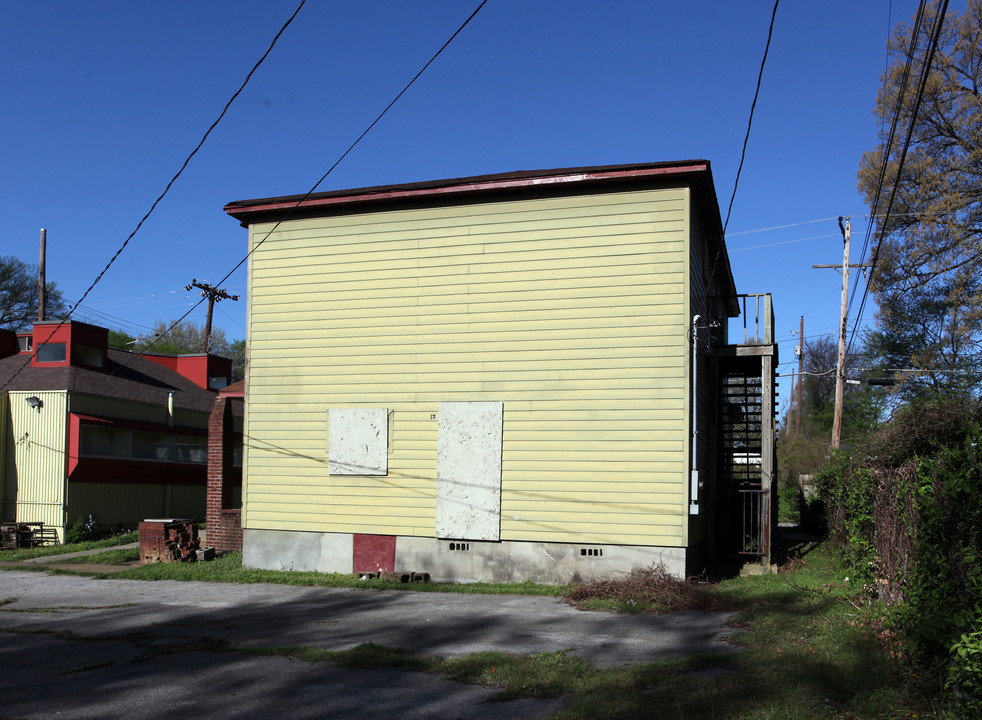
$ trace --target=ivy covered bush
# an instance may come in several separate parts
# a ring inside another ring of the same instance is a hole
[[[855,574],[893,606],[893,621],[912,658],[942,677],[962,711],[982,715],[982,456],[979,409],[975,403],[948,399],[922,403],[904,409],[860,448],[833,456],[816,480],[827,512],[829,536]]]

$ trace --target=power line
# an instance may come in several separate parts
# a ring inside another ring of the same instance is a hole
[[[802,226],[802,225],[813,224],[821,222],[826,222],[832,220],[836,220],[838,216],[833,216],[814,220],[803,221],[775,226],[742,231],[728,234],[728,238],[757,233]]]
[[[759,72],[755,91],[748,120],[747,129],[743,143],[740,160],[735,178],[733,191],[731,197],[716,254],[710,274],[707,289],[713,285],[718,264],[725,245],[726,233],[747,149],[754,113],[762,82],[763,71],[765,66],[773,31],[779,0],[775,0],[770,21],[767,38]]]
[[[725,236],[742,169],[744,162],[755,110],[762,82],[762,78],[772,37],[779,0],[775,0],[763,56],[758,76],[756,88],[750,111],[746,133],[743,144],[740,161],[736,175],[733,189],[723,229],[723,235]]]
[[[875,216],[878,208],[886,175],[886,172],[903,106],[903,102],[906,95],[911,69],[916,51],[916,43],[925,9],[925,0],[921,0],[911,33],[911,41],[906,54],[905,64],[897,94],[897,98],[885,147],[883,162],[878,177],[871,210],[871,216]],[[864,261],[873,231],[873,225],[868,225],[860,258]],[[890,44],[888,35],[888,49]]]
[[[279,39],[293,21],[307,0],[301,0],[293,13],[276,34],[266,50],[248,73],[238,88],[229,99],[216,119],[210,126],[175,174],[110,260],[72,307],[78,307],[101,280],[138,232],[181,175],[215,128],[224,117],[232,104],[244,89],[254,74],[269,55]],[[36,348],[28,357],[20,368],[0,386],[1,391],[29,365],[36,354]],[[65,324],[72,315],[74,310],[70,310],[52,329],[45,342],[51,338],[57,330]],[[35,343],[38,347],[44,343]]]
[[[349,146],[303,196],[298,199],[260,240],[254,244],[242,259],[218,282],[220,286],[249,259],[254,252],[277,230],[282,223],[287,221],[300,206],[309,198],[334,170],[353,150],[361,141],[382,119],[395,104],[444,51],[463,30],[486,4],[488,0],[482,0],[477,7],[449,38],[379,114],[372,122]]]
[[[242,92],[254,74],[269,55],[279,39],[295,18],[305,4],[306,0],[301,0],[291,16],[279,30],[264,53],[248,73],[240,85],[227,102],[216,119],[209,127],[192,151],[186,158],[178,171],[171,179],[152,205],[104,268],[99,274],[75,305],[80,304],[102,278],[126,247],[181,175],[215,128],[224,117],[232,104]]]
[[[913,25],[910,44],[907,51],[905,62],[885,148],[883,160],[878,177],[862,249],[860,253],[860,262],[864,262],[874,230],[873,218],[877,217],[878,210],[889,161],[906,94],[916,50],[916,43],[926,7],[925,0],[921,0]],[[852,295],[846,314],[851,314],[861,277],[857,275],[854,283]],[[885,77],[889,67],[890,27],[887,31],[887,47]],[[864,306],[869,287],[868,282],[860,306]],[[882,218],[882,227],[887,223],[889,210]],[[868,275],[870,279],[875,268],[874,262]],[[897,181],[899,181],[900,166],[898,168]]]
[[[730,248],[729,251],[731,253],[735,252],[760,249],[798,243],[820,239],[825,239],[831,237],[838,237],[837,233],[832,233],[818,236],[812,236],[807,238],[803,238],[795,240],[783,241],[754,246],[738,248]]]
[[[932,30],[928,48],[923,62],[920,80],[901,155],[898,161],[896,174],[886,210],[886,216],[880,226],[880,234],[872,257],[870,277],[875,270],[878,258],[886,233],[893,204],[900,182],[904,165],[928,79],[936,52],[948,5],[948,0],[943,0],[938,10]],[[850,341],[850,346],[862,317],[869,291],[869,282],[867,284],[854,327],[853,335]],[[884,171],[889,158],[888,152],[884,157]],[[912,48],[916,39],[916,33],[912,33]],[[898,104],[898,114],[900,109]]]
[[[463,30],[486,4],[487,0],[482,0],[479,5],[383,110],[379,114],[375,119],[349,146],[317,181],[274,225],[263,238],[253,245],[245,255],[216,285],[221,285],[248,260],[258,247],[262,245],[283,222],[287,221],[305,200],[309,198],[338,165],[344,160],[361,141],[381,120],[395,104],[444,51]],[[205,300],[201,298],[186,313],[175,321],[171,325],[163,335],[165,335],[182,322]],[[161,336],[158,336],[144,351],[153,346]]]
[[[99,318],[98,322],[102,324],[109,322],[113,323],[116,329],[123,330],[127,332],[145,332],[150,330],[149,326],[127,320],[105,312],[97,310],[88,306],[76,306],[74,310],[74,315],[78,316],[94,318]]]

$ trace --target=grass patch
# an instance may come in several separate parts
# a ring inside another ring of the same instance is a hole
[[[91,555],[87,555],[71,558],[67,558],[60,562],[66,564],[92,564],[125,566],[140,561],[140,552],[138,548],[127,548],[125,549],[111,549]]]
[[[485,583],[456,584],[452,583],[402,583],[378,579],[360,580],[357,575],[306,571],[280,571],[242,568],[241,553],[231,552],[219,556],[212,562],[184,563],[158,563],[143,565],[111,574],[115,578],[146,580],[165,580],[246,583],[264,583],[319,587],[354,588],[364,589],[479,594],[541,595],[558,596],[562,591],[561,587],[528,583],[501,584]]]
[[[45,546],[33,548],[0,551],[0,562],[16,562],[41,557],[45,557],[101,548],[109,548],[138,541],[138,532],[129,532],[101,540],[62,545]]]

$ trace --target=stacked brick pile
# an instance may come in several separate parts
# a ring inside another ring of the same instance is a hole
[[[196,562],[199,543],[197,522],[190,520],[168,519],[152,519],[139,522],[140,561],[143,565],[159,562]]]

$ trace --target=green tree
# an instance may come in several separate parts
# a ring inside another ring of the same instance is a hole
[[[131,350],[136,343],[136,338],[123,331],[117,330],[110,330],[108,337],[108,346],[125,350]]]
[[[0,328],[18,331],[28,330],[37,319],[38,309],[38,270],[36,265],[27,264],[13,256],[2,256],[0,260]],[[46,282],[46,319],[61,319],[68,312],[61,293],[54,282]]]
[[[836,375],[838,348],[836,339],[832,336],[822,336],[809,341],[804,345],[802,416],[805,434],[820,437],[827,445],[830,441],[834,418]],[[871,387],[867,382],[867,370],[859,368],[859,355],[850,353],[846,359],[846,375],[848,379],[857,380],[858,384],[847,383],[844,388],[843,407],[842,442],[850,443],[872,432],[877,426],[885,410],[885,391],[881,388]]]
[[[982,358],[978,346],[978,331],[967,318],[972,314],[965,302],[952,302],[948,289],[933,283],[919,292],[898,295],[889,308],[889,323],[877,323],[882,329],[870,331],[865,338],[867,351],[875,362],[883,368],[883,375],[890,377],[895,384],[899,397],[905,401],[931,396],[970,396],[982,382]],[[979,289],[973,288],[972,293],[977,294]]]
[[[891,366],[935,371],[927,385],[941,392],[964,387],[967,378],[978,384],[977,372],[982,351],[982,204],[982,123],[982,0],[969,0],[963,14],[947,14],[917,117],[913,118],[916,90],[920,79],[916,74],[906,80],[907,90],[898,104],[905,81],[906,54],[913,35],[917,54],[913,67],[920,67],[929,45],[932,21],[938,10],[935,3],[914,37],[914,24],[899,24],[889,44],[891,63],[883,76],[873,113],[882,122],[877,147],[863,155],[859,172],[859,189],[877,210],[878,231],[884,232],[870,284],[878,306],[876,347]],[[901,175],[897,178],[903,136],[913,121],[912,139]],[[897,139],[887,148],[891,123],[896,108],[899,112]],[[895,183],[896,193],[889,219],[883,219],[889,193]],[[884,182],[880,184],[880,172],[885,167]]]
[[[232,382],[236,382],[240,380],[244,379],[246,366],[246,343],[244,339],[240,339],[229,344],[229,357],[233,360],[232,371]]]

